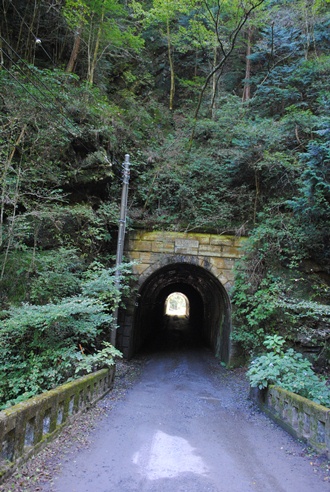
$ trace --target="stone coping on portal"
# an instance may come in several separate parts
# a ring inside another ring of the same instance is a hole
[[[251,388],[250,397],[254,399],[262,410],[279,425],[296,438],[305,442],[319,453],[326,454],[330,459],[330,409],[301,396],[276,386],[270,386],[266,389],[261,391],[257,388]]]
[[[21,463],[41,449],[43,445],[57,435],[66,424],[82,411],[95,403],[112,389],[115,372],[115,364],[111,368],[103,369],[57,387],[6,409],[0,412],[0,484],[4,481],[17,467]]]
[[[166,253],[190,255],[202,254],[205,256],[215,256],[233,258],[238,258],[243,255],[240,249],[245,238],[236,236],[196,233],[191,233],[160,231],[133,231],[129,233],[128,247],[128,251],[132,252],[134,251],[154,253]]]
[[[226,289],[230,289],[234,276],[234,264],[243,254],[242,247],[246,238],[237,236],[195,233],[190,232],[186,233],[162,231],[149,231],[139,230],[129,232],[125,250],[130,260],[136,262],[133,268],[134,274],[138,275],[141,283],[151,274],[156,270],[171,263],[189,263],[197,265],[208,270],[216,276]]]

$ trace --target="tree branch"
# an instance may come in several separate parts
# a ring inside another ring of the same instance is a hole
[[[194,116],[194,121],[189,144],[189,151],[191,149],[195,135],[197,121],[203,98],[208,85],[214,74],[224,67],[227,60],[235,49],[237,38],[243,27],[249,18],[252,12],[265,2],[265,0],[259,0],[251,5],[247,10],[245,10],[232,32],[229,35],[229,41],[230,41],[228,50],[226,51],[221,38],[220,37],[219,27],[220,9],[220,4],[218,0],[218,4],[217,17],[211,12],[206,0],[202,0],[211,16],[211,18],[215,24],[215,30],[220,48],[223,55],[218,64],[209,72],[201,89],[198,100]]]

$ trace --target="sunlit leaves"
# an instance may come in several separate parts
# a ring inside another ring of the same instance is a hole
[[[74,60],[70,65],[70,72],[77,58],[81,39],[87,47],[87,61],[84,54],[83,59],[87,65],[87,80],[91,85],[94,81],[96,67],[100,60],[107,54],[113,56],[118,55],[118,51],[122,51],[126,52],[130,50],[137,52],[142,48],[143,42],[133,25],[127,22],[128,12],[126,8],[116,0],[97,0],[90,2],[83,0],[68,0],[63,8],[63,13],[71,29],[75,31],[75,41],[73,46]]]

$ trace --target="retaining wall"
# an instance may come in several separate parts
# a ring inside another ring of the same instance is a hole
[[[62,427],[83,410],[87,408],[100,399],[112,388],[115,372],[115,365],[109,369],[103,369],[70,382],[4,410],[0,412],[0,483],[6,479],[16,468],[22,462],[35,453],[46,443],[59,433]]]
[[[278,387],[271,386],[266,390],[252,389],[251,394],[252,398],[256,401],[262,410],[282,427],[297,439],[301,439],[321,454],[327,454],[330,459],[330,409],[326,407],[313,402],[296,394]]]

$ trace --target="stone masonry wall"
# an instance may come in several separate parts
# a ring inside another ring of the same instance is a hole
[[[162,231],[147,232],[145,231],[130,232],[126,249],[126,253],[130,260],[135,260],[137,263],[134,268],[134,273],[140,276],[140,285],[147,277],[159,268],[170,263],[176,263],[180,262],[191,263],[202,267],[213,273],[227,290],[231,287],[234,276],[233,268],[235,261],[242,256],[241,246],[244,239],[235,236],[193,233],[182,233]]]

